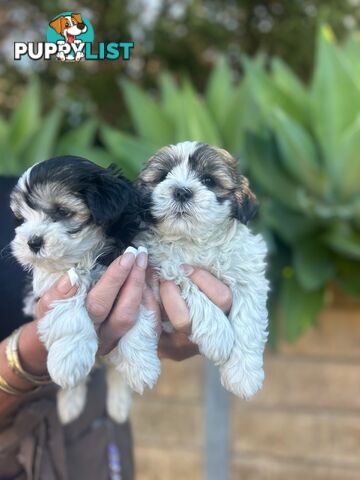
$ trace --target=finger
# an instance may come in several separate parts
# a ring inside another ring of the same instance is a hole
[[[148,268],[146,272],[146,281],[147,285],[149,285],[152,290],[155,291],[158,289],[159,283],[159,276],[157,272],[152,268]]]
[[[178,331],[189,335],[191,331],[191,322],[188,308],[184,300],[181,296],[179,287],[172,281],[165,281],[160,281],[160,296],[165,311],[173,327]]]
[[[141,302],[145,283],[145,272],[147,265],[147,252],[143,247],[139,247],[135,263],[119,294],[109,315],[106,321],[101,325],[99,333],[100,341],[100,350],[101,354],[105,350],[110,349],[115,345],[119,338],[125,334],[134,324],[136,320]]]
[[[232,293],[229,287],[223,283],[213,275],[207,271],[202,269],[196,268],[186,264],[181,265],[183,271],[198,287],[213,303],[226,313],[230,311],[232,304]]]
[[[187,335],[180,332],[167,333],[163,332],[160,337],[159,341],[158,350],[158,355],[160,359],[170,359],[176,361],[181,361],[196,355],[199,354],[199,349],[197,345],[193,343],[189,340]]]
[[[72,284],[69,276],[67,273],[62,275],[58,281],[48,290],[44,294],[37,303],[35,310],[36,318],[40,319],[50,310],[52,305],[54,301],[69,298],[73,296],[77,292],[78,286]]]
[[[120,289],[123,285],[128,277],[131,270],[134,264],[137,251],[132,247],[128,247],[124,254],[113,261],[96,284],[91,290],[87,296],[86,305],[90,317],[91,317],[95,324],[99,324],[105,320],[109,314],[112,308]]]

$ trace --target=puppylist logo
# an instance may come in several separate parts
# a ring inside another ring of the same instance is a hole
[[[94,45],[94,31],[92,26],[88,19],[79,13],[69,12],[62,12],[50,21],[47,32],[47,42],[14,42],[14,60],[20,60],[25,56],[33,60],[49,60],[54,57],[63,62],[66,61],[97,60],[129,60],[131,50],[134,46],[134,42],[100,42]]]

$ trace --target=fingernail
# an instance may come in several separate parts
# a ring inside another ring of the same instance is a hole
[[[181,266],[180,264],[180,269],[186,276],[190,276],[194,271],[194,268],[190,265],[186,264],[182,264]]]
[[[128,246],[124,252],[124,254],[128,253],[132,253],[135,257],[137,254],[137,249],[131,246],[129,246],[129,248]]]
[[[141,246],[138,249],[138,253],[136,258],[136,262],[139,267],[144,269],[147,267],[148,259],[148,253],[146,248]]]
[[[126,268],[130,268],[133,264],[134,263],[137,252],[137,250],[133,247],[129,246],[124,252],[121,258],[120,263],[121,266]]]
[[[63,274],[65,275],[62,275],[59,281],[58,280],[57,288],[59,292],[63,294],[67,294],[71,289],[73,285],[72,284],[70,278],[71,277],[67,274]]]

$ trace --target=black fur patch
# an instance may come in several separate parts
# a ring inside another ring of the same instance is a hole
[[[36,165],[31,169],[25,192],[22,192],[29,206],[32,200],[31,192],[38,186],[49,183],[63,186],[64,190],[82,199],[89,209],[93,223],[102,226],[109,237],[113,237],[118,245],[127,246],[132,239],[139,230],[140,222],[140,204],[138,191],[134,185],[112,166],[106,169],[99,166],[84,158],[72,156],[61,156],[52,158]],[[81,227],[85,226],[85,222]]]

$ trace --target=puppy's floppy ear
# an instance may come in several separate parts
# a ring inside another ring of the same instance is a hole
[[[239,185],[234,193],[233,208],[233,216],[241,222],[246,225],[250,220],[254,218],[258,210],[259,205],[255,195],[250,189],[248,179],[240,174],[239,179]]]
[[[85,190],[86,201],[92,215],[95,224],[102,225],[110,225],[118,220],[129,203],[131,188],[130,182],[120,175],[114,172],[113,167],[109,168],[95,177]]]
[[[83,23],[82,19],[81,14],[77,13],[73,13],[72,16],[76,21],[78,23]]]
[[[61,16],[49,23],[49,26],[53,28],[58,34],[61,34],[63,29],[62,27],[63,21],[61,20],[65,17]]]

